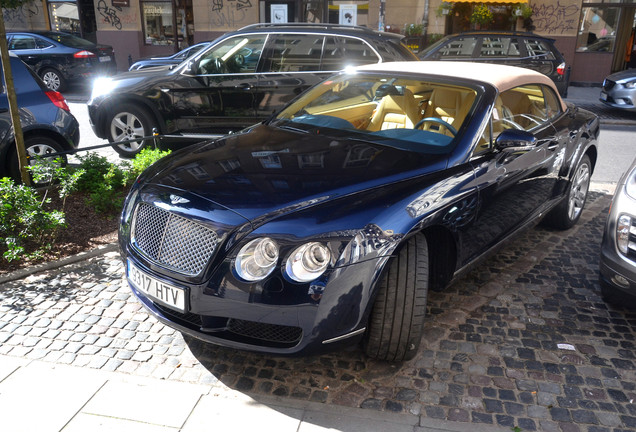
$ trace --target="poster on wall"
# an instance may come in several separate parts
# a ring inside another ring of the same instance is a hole
[[[339,24],[344,25],[357,25],[357,4],[339,4]]]
[[[287,4],[271,4],[271,23],[288,23],[288,8]]]

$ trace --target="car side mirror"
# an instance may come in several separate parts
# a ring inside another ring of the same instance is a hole
[[[536,147],[537,140],[535,136],[529,132],[522,130],[511,129],[503,131],[499,134],[495,141],[495,149],[500,151],[509,153],[529,151]]]
[[[195,60],[191,60],[187,62],[187,65],[185,69],[188,73],[188,74],[195,75],[197,74],[198,68],[198,62],[195,61]]]

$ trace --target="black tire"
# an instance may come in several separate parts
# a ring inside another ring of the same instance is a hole
[[[574,172],[570,181],[565,199],[552,210],[548,214],[545,219],[546,224],[556,229],[565,230],[570,228],[578,222],[584,207],[587,198],[592,170],[591,162],[588,156],[584,154]]]
[[[52,68],[47,68],[41,71],[40,76],[43,81],[47,87],[51,90],[61,92],[67,90],[67,84],[65,79],[60,72]]]
[[[363,340],[363,348],[367,355],[373,358],[389,361],[400,361],[412,359],[418,351],[423,331],[423,326],[426,310],[429,276],[429,265],[427,241],[423,234],[418,234],[410,239],[388,265],[379,283],[379,290],[372,309],[368,327]]]
[[[41,156],[64,151],[63,147],[58,142],[51,138],[46,136],[31,136],[25,139],[25,147],[26,151],[29,156],[29,164],[34,165],[37,161],[37,156]],[[21,182],[21,178],[18,161],[17,154],[15,150],[15,144],[13,144],[14,148],[11,153],[11,160],[9,168],[10,176],[17,182]],[[31,178],[34,186],[42,186],[48,183],[48,181],[37,183],[33,181],[32,175]],[[61,156],[63,165],[66,165],[67,160],[65,156]]]
[[[115,142],[139,138],[152,135],[153,124],[151,120],[152,117],[144,110],[135,105],[125,104],[110,112],[108,119],[107,126],[108,139],[115,151],[121,156],[127,158],[132,158],[144,148],[152,143],[152,140],[148,140],[118,145]]]

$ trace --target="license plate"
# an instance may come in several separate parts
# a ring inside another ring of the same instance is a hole
[[[183,289],[161,281],[143,272],[128,259],[127,261],[128,271],[128,280],[136,289],[144,293],[154,301],[180,311],[185,312],[185,290]]]
[[[600,97],[601,100],[607,100],[607,94],[605,92],[601,92]]]
[[[112,59],[108,56],[103,56],[105,57],[99,57],[99,61],[102,62],[110,62],[111,60]]]

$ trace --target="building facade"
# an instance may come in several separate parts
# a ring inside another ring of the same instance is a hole
[[[423,0],[77,0],[73,1],[35,0],[16,10],[3,10],[7,31],[52,29],[70,32],[85,38],[114,47],[119,68],[124,71],[131,60],[149,56],[170,54],[194,43],[213,39],[228,31],[259,22],[324,22],[357,25],[406,34],[415,49],[444,35],[477,28],[499,30],[532,30],[538,34],[554,38],[571,68],[570,82],[577,84],[599,84],[609,73],[636,66],[634,29],[636,25],[636,3],[623,0],[528,0],[506,0],[494,2]]]

